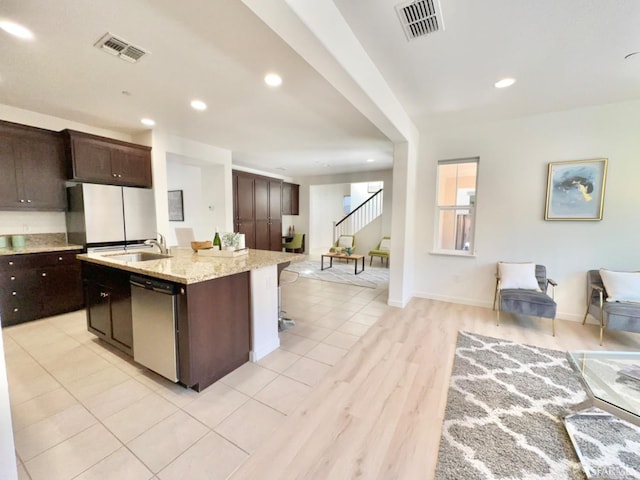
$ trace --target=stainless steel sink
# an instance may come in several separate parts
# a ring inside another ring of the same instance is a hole
[[[162,259],[171,258],[170,255],[161,254],[149,252],[136,252],[134,253],[124,253],[109,255],[108,256],[113,258],[117,260],[128,262],[139,262]]]

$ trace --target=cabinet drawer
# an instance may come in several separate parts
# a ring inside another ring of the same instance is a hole
[[[0,272],[13,272],[17,271],[21,269],[29,268],[36,265],[37,261],[33,255],[27,254],[18,255],[0,256]]]
[[[41,316],[42,307],[39,299],[32,302],[24,302],[16,301],[2,302],[2,326],[12,325],[35,319]]]
[[[8,273],[0,273],[0,285],[4,291],[18,290],[31,291],[33,294],[33,289],[37,288],[40,282],[35,270],[29,269],[30,270],[25,270]]]

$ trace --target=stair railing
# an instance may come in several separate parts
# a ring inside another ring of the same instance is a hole
[[[341,219],[334,223],[333,238],[333,243],[342,235],[354,235],[359,231],[381,215],[383,210],[383,189],[380,189],[350,213]]]

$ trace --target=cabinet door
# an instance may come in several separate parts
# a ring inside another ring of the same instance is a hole
[[[299,185],[295,184],[291,184],[291,201],[290,199],[291,205],[291,215],[299,215]]]
[[[121,274],[114,277],[115,284],[112,287],[111,310],[111,328],[110,339],[121,349],[130,353],[132,352],[133,340],[131,296],[129,281],[129,274],[125,272],[117,272]]]
[[[110,333],[111,313],[111,307],[112,291],[108,286],[95,282],[85,280],[85,295],[87,318],[87,325],[89,330],[103,338],[108,338]]]
[[[282,182],[278,181],[269,181],[269,214],[268,216],[270,220],[281,220],[282,204]]]
[[[3,174],[0,174],[0,207],[15,208],[19,205],[18,180],[16,176],[16,155],[14,141],[11,136],[0,130],[0,170]]]
[[[43,306],[43,316],[49,316],[82,308],[83,302],[81,273],[79,264],[75,265],[66,265],[47,267],[39,270],[39,273],[44,274],[41,278]]]
[[[111,166],[111,150],[107,144],[83,138],[71,138],[71,150],[73,170],[73,179],[102,183],[113,183],[116,178]]]
[[[282,223],[281,219],[282,205],[282,181],[269,181],[269,245],[268,250],[277,251],[282,251]]]
[[[115,147],[112,151],[111,157],[112,165],[112,171],[116,174],[118,184],[133,186],[152,187],[150,152],[148,150],[138,149],[131,147]]]
[[[282,215],[291,215],[292,210],[291,199],[291,192],[292,184],[286,183],[282,183]]]
[[[250,176],[235,173],[233,174],[234,188],[234,215],[235,231],[245,235],[245,244],[247,248],[256,248],[254,208],[254,178]]]
[[[269,207],[269,180],[257,176],[254,181],[255,209],[255,249],[270,250],[270,230]]]
[[[24,196],[27,203],[22,205],[32,209],[45,210],[66,210],[66,202],[64,155],[62,138],[53,133],[33,135],[21,139],[19,161],[21,166],[20,173]]]

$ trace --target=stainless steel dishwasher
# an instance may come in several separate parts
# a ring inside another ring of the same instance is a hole
[[[131,287],[133,343],[133,350],[134,360],[138,363],[174,382],[178,382],[177,337],[177,296],[179,292],[178,285],[160,280],[135,275],[131,275],[130,279]]]

